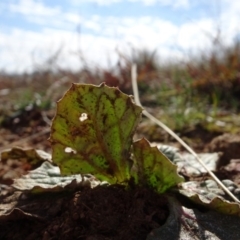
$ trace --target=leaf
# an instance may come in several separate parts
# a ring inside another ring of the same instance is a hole
[[[72,86],[58,103],[57,108],[57,113],[53,121],[50,140],[52,144],[53,154],[53,162],[59,166],[62,174],[89,173],[93,174],[101,180],[109,181],[109,183],[123,182],[130,178],[130,173],[131,161],[129,160],[133,134],[140,119],[142,108],[134,104],[131,97],[123,93],[119,89],[107,87],[103,84],[97,86],[85,84],[72,84]]]
[[[19,177],[23,174],[30,170],[34,169],[40,166],[44,161],[48,161],[51,162],[51,155],[41,150],[36,150],[31,148],[29,149],[25,149],[18,147],[14,147],[14,148],[6,150],[5,149],[2,153],[1,151],[0,172],[1,172],[0,177],[0,181],[3,183],[8,184],[12,184],[14,179]]]
[[[47,161],[51,161],[51,155],[41,150],[29,149],[23,149],[19,147],[14,147],[14,148],[2,151],[1,154],[1,160],[2,162],[6,162],[9,159],[14,159],[21,160],[28,163],[28,164],[33,165],[39,164],[40,162]]]
[[[27,192],[29,191],[33,193],[46,192],[58,192],[68,188],[69,189],[74,189],[78,187],[89,186],[93,187],[101,183],[93,177],[89,177],[85,176],[82,178],[81,174],[76,175],[66,176],[61,176],[59,167],[55,166],[48,162],[44,162],[40,167],[19,178],[14,180],[14,182],[12,186],[18,190]]]
[[[172,163],[169,159],[159,151],[157,147],[151,147],[148,141],[144,138],[140,140],[133,143],[134,161],[133,171],[133,175],[137,184],[146,184],[152,187],[158,191],[156,192],[163,193],[168,189],[182,182],[183,182],[183,178],[178,175],[177,170],[177,166]]]
[[[205,168],[200,164],[192,154],[185,152],[186,153],[181,153],[181,159],[178,159],[180,160],[174,162],[183,173],[185,175],[193,177],[200,177],[207,174],[207,172]],[[199,158],[200,158],[210,171],[216,171],[220,156],[219,153],[198,153]]]
[[[179,155],[179,150],[175,147],[167,145],[159,144],[157,144],[157,146],[160,152],[161,152],[171,161],[176,164],[176,162],[181,161],[181,158],[182,160],[180,153]]]
[[[209,198],[208,199],[208,194],[204,195],[202,194],[198,194],[194,192],[190,189],[179,189],[179,192],[183,195],[190,199],[193,202],[201,205],[207,207],[205,208],[211,209],[224,214],[231,215],[235,215],[240,217],[240,203],[230,202],[218,196],[212,198],[211,196],[214,194],[209,194]]]

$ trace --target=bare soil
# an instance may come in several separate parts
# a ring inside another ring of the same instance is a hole
[[[101,186],[92,189],[88,188],[80,191],[70,193],[58,194],[47,194],[39,196],[26,196],[21,198],[20,194],[16,200],[18,208],[25,212],[25,214],[15,213],[11,214],[9,219],[0,220],[0,239],[12,240],[13,239],[23,239],[34,240],[41,239],[48,240],[52,239],[61,240],[73,239],[92,240],[94,239],[99,240],[122,240],[126,239],[133,240],[144,240],[151,230],[162,226],[165,222],[169,213],[167,201],[163,195],[159,195],[148,189],[138,188],[126,190],[123,186],[117,185]],[[12,198],[5,198],[1,200],[7,204],[8,201],[13,202]]]
[[[165,196],[157,194],[148,189],[131,187],[131,189],[126,189],[122,186],[117,185],[107,186],[100,186],[93,189],[86,188],[73,192],[58,193],[34,195],[30,195],[14,192],[10,186],[14,179],[37,166],[26,165],[18,161],[10,161],[5,164],[0,166],[0,203],[7,205],[14,204],[15,210],[7,216],[0,219],[0,239],[7,240],[21,239],[34,240],[40,239],[45,240],[52,240],[57,239],[66,240],[71,239],[94,240],[144,240],[153,229],[158,228],[164,224],[169,214],[168,202]],[[50,145],[47,139],[49,135],[50,129],[41,112],[37,109],[33,108],[27,112],[20,113],[16,116],[12,116],[6,119],[0,130],[0,151],[14,146],[31,147],[51,152]],[[208,133],[197,126],[194,130],[182,132],[182,136],[187,137],[193,147],[199,152],[203,151],[208,152],[222,152],[222,157],[216,173],[221,179],[230,179],[240,187],[240,134],[233,135],[217,133]],[[139,135],[144,134],[146,138],[151,140],[151,136],[144,133],[143,129],[138,128]],[[201,140],[197,145],[191,140],[197,137]],[[53,115],[51,111],[44,114],[51,119]],[[176,141],[171,143],[176,146]],[[166,138],[171,141],[171,138]]]

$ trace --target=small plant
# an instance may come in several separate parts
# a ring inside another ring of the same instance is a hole
[[[33,149],[27,150],[16,148],[1,153],[2,163],[6,162],[8,158],[20,160],[30,165],[41,166],[15,180],[12,186],[18,191],[22,192],[23,196],[16,205],[14,197],[14,204],[0,205],[0,220],[14,219],[20,216],[26,218],[40,218],[46,220],[40,228],[47,240],[57,237],[68,240],[70,233],[73,239],[85,239],[86,234],[99,234],[109,239],[136,239],[146,239],[150,240],[163,239],[192,239],[193,235],[198,239],[206,239],[202,234],[206,229],[213,237],[222,234],[222,228],[219,233],[214,226],[219,225],[218,219],[224,217],[229,224],[235,226],[239,219],[234,216],[240,216],[240,208],[239,203],[231,203],[220,197],[199,189],[191,182],[184,182],[183,178],[178,175],[177,167],[172,161],[178,158],[177,153],[167,147],[160,150],[156,147],[151,147],[149,142],[143,138],[134,142],[132,138],[137,125],[141,118],[142,108],[134,103],[132,97],[125,94],[115,87],[109,87],[104,84],[97,86],[86,84],[73,84],[57,104],[57,112],[52,123],[50,139],[52,146],[52,156],[42,151],[37,151]],[[214,209],[222,214],[217,217],[210,212],[202,213],[186,208],[178,200],[184,201],[184,198],[209,209]],[[58,205],[62,201],[58,193],[64,191],[68,196],[73,195],[69,202]],[[234,227],[234,231],[229,227],[225,235],[231,235],[229,239],[236,239],[235,235],[238,234],[238,228]],[[206,215],[206,222],[214,227],[210,230],[197,220]],[[40,202],[40,214],[36,212],[32,199]],[[5,237],[10,233],[6,230],[0,233],[0,239],[14,239]],[[115,236],[126,232],[131,233],[131,237],[114,238]],[[42,216],[47,206],[51,206],[46,211],[53,212],[54,216]],[[53,226],[56,230],[47,236],[49,226]],[[123,228],[116,232],[120,222],[126,222]],[[27,229],[27,234],[33,229],[31,224]],[[0,226],[10,227],[9,221],[5,224]],[[15,239],[25,238],[20,234]],[[37,198],[43,192],[42,198]],[[63,206],[65,213],[61,212]],[[47,228],[45,223],[50,223]],[[56,224],[60,220],[60,225]],[[170,160],[165,156],[169,156]]]
[[[127,184],[134,179],[135,184],[154,188],[157,192],[161,193],[183,181],[183,178],[178,175],[176,170],[176,166],[169,160],[155,147],[151,147],[149,143],[146,139],[142,139],[133,143],[132,138],[141,117],[142,108],[134,104],[131,97],[123,93],[116,88],[111,88],[104,85],[97,86],[85,84],[73,84],[62,99],[58,102],[57,109],[57,113],[53,121],[50,140],[52,144],[53,153],[52,154],[53,162],[59,166],[62,174],[66,175],[77,174],[92,174],[101,180],[111,183]]]

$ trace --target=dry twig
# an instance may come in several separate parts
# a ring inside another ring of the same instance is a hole
[[[208,168],[204,163],[198,156],[190,146],[188,145],[179,137],[169,128],[163,123],[159,120],[155,118],[155,117],[145,110],[143,110],[143,115],[144,115],[152,121],[162,128],[180,143],[188,152],[192,154],[203,167],[208,173],[218,184],[235,202],[240,203],[240,201],[228,190],[226,186],[224,186],[222,182],[218,179],[214,173],[210,170]],[[131,74],[132,84],[135,102],[139,105],[142,106],[139,96],[137,81],[137,68],[136,64],[133,64],[131,70]]]

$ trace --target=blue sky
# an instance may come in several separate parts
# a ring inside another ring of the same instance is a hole
[[[240,2],[231,0],[121,0],[61,0],[57,1],[49,0],[1,0],[0,5],[0,69],[9,72],[31,72],[34,68],[44,66],[47,59],[59,50],[56,66],[76,70],[81,67],[81,56],[92,66],[106,67],[114,65],[118,58],[118,52],[129,54],[132,48],[141,49],[156,50],[162,61],[187,59],[190,55],[211,49],[212,39],[217,35],[217,29],[221,30],[221,40],[224,45],[231,45],[240,34]]]

